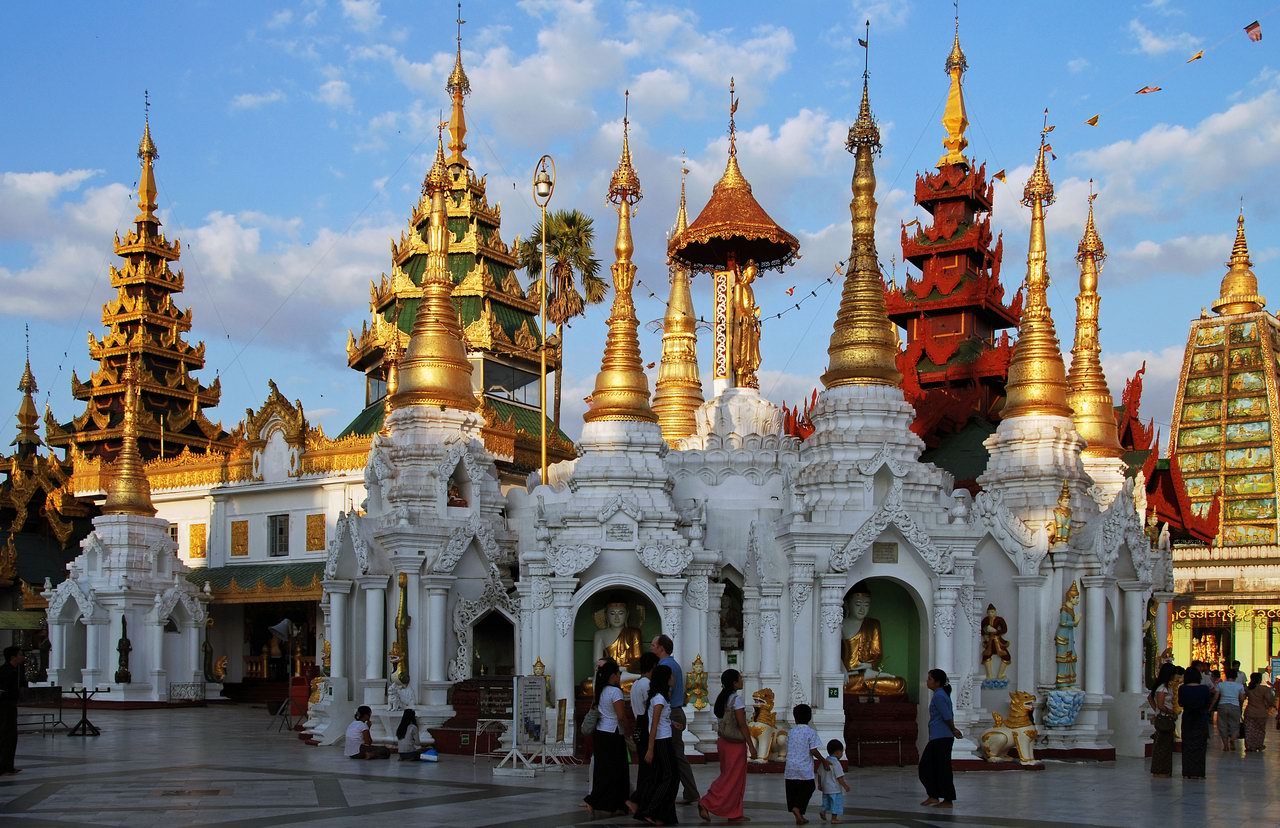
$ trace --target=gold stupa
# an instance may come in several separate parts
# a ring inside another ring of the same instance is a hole
[[[826,389],[849,385],[900,385],[902,376],[894,364],[897,351],[892,327],[887,316],[884,293],[884,284],[875,244],[876,184],[873,157],[880,149],[880,134],[870,110],[868,73],[864,71],[864,85],[858,117],[849,132],[846,148],[856,156],[852,187],[853,195],[850,206],[852,221],[852,248],[847,267],[841,300],[829,346],[829,367],[821,378]]]
[[[652,407],[657,416],[665,440],[671,445],[696,431],[695,413],[704,400],[697,359],[696,318],[692,301],[689,269],[672,261],[670,265],[670,291],[663,323],[662,350]],[[674,235],[678,236],[687,229],[686,190],[685,179],[689,169],[682,167],[681,194]]]
[[[657,422],[657,417],[650,405],[650,393],[640,354],[637,318],[632,296],[636,267],[632,260],[634,245],[631,229],[632,208],[642,197],[640,182],[633,166],[629,146],[629,119],[624,115],[622,154],[609,186],[608,200],[617,206],[618,226],[615,244],[615,261],[611,268],[615,294],[608,325],[604,355],[589,408],[584,417],[585,422],[608,421],[636,421]]]
[[[1119,458],[1123,453],[1119,442],[1113,402],[1100,361],[1098,278],[1106,253],[1095,224],[1093,203],[1096,196],[1090,195],[1088,215],[1083,236],[1078,248],[1077,260],[1080,267],[1080,280],[1072,361],[1068,379],[1070,389],[1067,399],[1077,431],[1086,442],[1084,457]]]
[[[1025,286],[1026,296],[1017,342],[1009,365],[1006,389],[1006,403],[1001,415],[1005,419],[1021,416],[1044,415],[1070,417],[1072,412],[1066,401],[1068,389],[1063,361],[1047,298],[1049,282],[1045,233],[1045,207],[1054,201],[1054,189],[1046,168],[1047,145],[1042,131],[1036,164],[1024,189],[1023,204],[1031,208],[1032,214]]]
[[[960,44],[958,14],[955,23],[955,34],[952,49],[945,63],[945,70],[951,80],[942,121],[947,134],[943,141],[945,151],[936,165],[939,169],[952,165],[969,165],[963,153],[968,144],[965,134],[968,125],[967,114],[963,97],[962,78],[968,67],[967,61]]]
[[[1245,221],[1242,209],[1237,222],[1237,232],[1228,266],[1228,271],[1222,280],[1220,298],[1211,306],[1215,312],[1222,315],[1255,312],[1263,309],[1266,299],[1258,293],[1259,288],[1257,278],[1251,268],[1252,264],[1245,235]]]
[[[433,405],[467,411],[476,411],[478,404],[471,387],[472,366],[468,360],[458,314],[452,302],[453,283],[447,267],[450,230],[447,226],[445,197],[450,184],[440,132],[435,161],[428,175],[425,187],[430,201],[430,226],[428,232],[428,257],[422,283],[422,294],[405,354],[398,365],[396,390],[389,402],[395,409],[416,405]]]
[[[149,484],[144,469],[137,442],[137,404],[138,388],[136,382],[134,361],[131,356],[126,364],[123,380],[125,388],[121,449],[112,469],[112,477],[106,491],[106,497],[103,509],[104,514],[118,514],[153,517],[156,511],[151,501]]]

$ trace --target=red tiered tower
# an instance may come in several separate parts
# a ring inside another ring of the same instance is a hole
[[[938,449],[947,436],[962,430],[977,416],[979,430],[989,434],[999,417],[1012,346],[1005,329],[1018,327],[1022,304],[1021,291],[1008,304],[999,277],[1003,248],[1001,239],[993,239],[991,228],[993,184],[987,177],[985,164],[974,170],[963,153],[967,124],[961,82],[967,63],[960,47],[958,30],[945,66],[952,83],[942,121],[947,133],[936,172],[916,176],[915,202],[933,218],[927,228],[916,221],[913,235],[904,224],[901,239],[903,258],[921,271],[918,277],[909,274],[901,288],[892,283],[885,292],[889,317],[908,332],[905,349],[897,355],[906,398],[918,413],[912,427],[930,449]],[[953,470],[961,481],[972,479],[968,474]]]

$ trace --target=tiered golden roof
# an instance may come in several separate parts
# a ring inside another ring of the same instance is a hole
[[[107,514],[154,516],[156,511],[151,501],[149,485],[137,444],[137,414],[139,390],[135,383],[134,362],[131,357],[126,364],[124,375],[125,393],[121,448],[113,469],[113,474],[107,489],[103,512]]]
[[[632,260],[634,248],[631,229],[632,208],[642,197],[640,182],[632,164],[628,137],[629,120],[624,116],[623,146],[619,164],[612,177],[607,199],[618,207],[618,226],[615,244],[615,263],[611,266],[615,295],[609,319],[604,355],[589,408],[584,417],[585,422],[608,421],[637,421],[656,422],[657,418],[650,404],[650,393],[640,354],[637,318],[632,296],[636,267]]]
[[[852,221],[852,251],[848,262],[841,300],[829,345],[829,367],[821,379],[826,388],[854,385],[900,385],[902,377],[895,364],[897,350],[892,326],[886,312],[883,280],[875,244],[876,186],[873,157],[880,148],[880,134],[870,110],[868,73],[864,72],[864,85],[858,118],[850,129],[846,148],[856,156],[852,187],[853,195],[850,206]]]
[[[42,443],[37,431],[39,417],[34,401],[34,394],[39,390],[31,370],[28,356],[24,366],[24,370],[17,388],[23,395],[17,414],[17,435],[10,445],[17,446],[19,456],[33,454]]]
[[[1067,378],[1070,388],[1067,398],[1077,431],[1087,444],[1082,454],[1087,457],[1118,458],[1123,454],[1118,435],[1113,402],[1100,361],[1098,278],[1106,253],[1096,227],[1094,215],[1094,196],[1090,194],[1087,220],[1083,236],[1078,248],[1077,260],[1080,266],[1080,280],[1071,367]]]
[[[1259,287],[1257,278],[1251,268],[1252,264],[1245,235],[1245,220],[1242,208],[1237,223],[1237,232],[1230,259],[1227,265],[1229,269],[1222,281],[1220,298],[1213,304],[1213,310],[1222,315],[1245,313],[1263,310],[1266,299],[1258,293]]]
[[[963,74],[968,68],[967,60],[960,46],[958,14],[955,23],[955,34],[952,48],[945,64],[945,70],[950,78],[950,86],[942,119],[942,123],[947,134],[943,140],[944,152],[936,165],[940,168],[951,165],[969,165],[963,153],[968,144],[965,134],[968,124],[962,85]]]
[[[773,220],[754,198],[751,186],[740,170],[736,154],[736,126],[734,117],[738,103],[731,78],[730,93],[729,156],[724,174],[715,186],[709,200],[692,224],[683,232],[671,238],[668,247],[668,257],[693,269],[720,269],[727,266],[731,254],[736,255],[738,265],[745,266],[748,260],[753,260],[759,269],[782,268],[796,258],[800,243]]]
[[[691,294],[689,269],[673,261],[670,265],[670,291],[663,323],[662,352],[652,405],[666,441],[670,444],[695,433],[695,412],[704,401],[697,359],[696,319]],[[681,193],[674,238],[687,229],[687,218],[685,178],[689,170],[682,166]]]
[[[1005,406],[1001,416],[1006,419],[1019,416],[1048,415],[1070,417],[1072,412],[1066,401],[1068,389],[1062,357],[1047,298],[1049,282],[1045,233],[1045,207],[1054,201],[1054,189],[1046,168],[1047,145],[1043,131],[1036,163],[1024,190],[1023,204],[1030,207],[1032,213],[1026,277],[1026,297],[1017,342],[1009,365]]]
[[[390,403],[397,408],[416,405],[434,405],[473,412],[479,406],[471,387],[472,367],[468,359],[458,315],[452,303],[453,282],[448,270],[449,231],[447,226],[445,162],[442,133],[438,134],[437,152],[433,168],[427,178],[430,188],[428,194],[431,206],[427,264],[422,283],[422,292],[406,354],[398,366],[398,388]]]

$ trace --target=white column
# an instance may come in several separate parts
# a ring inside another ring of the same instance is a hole
[[[365,609],[364,638],[366,643],[365,652],[364,680],[375,680],[383,678],[383,666],[386,650],[385,638],[386,618],[386,593],[389,576],[362,576],[357,579],[363,593]]]
[[[61,681],[57,673],[65,669],[65,664],[67,637],[67,627],[65,623],[58,621],[49,624],[50,654],[49,676],[51,684],[57,684]]]
[[[704,662],[706,670],[714,682],[724,670],[722,656],[721,625],[722,600],[726,587],[725,583],[710,583],[709,588],[709,604],[707,612],[707,652],[704,656]]]
[[[96,617],[92,619],[80,618],[86,629],[86,655],[85,666],[82,672],[82,684],[90,690],[94,689],[102,677],[102,638],[105,633],[107,622],[106,618]]]
[[[673,650],[672,657],[688,672],[689,664],[696,653],[689,653],[694,642],[684,642],[682,615],[683,594],[687,581],[683,578],[660,578],[656,580],[663,595],[663,632],[673,640]]]
[[[841,629],[843,618],[843,597],[845,589],[846,577],[844,573],[828,573],[820,576],[818,593],[819,609],[819,659],[818,668],[821,679],[821,691],[816,702],[828,710],[843,710],[843,688],[845,677],[840,658],[841,638]],[[837,690],[835,698],[831,698],[830,690],[833,686]]]
[[[202,682],[203,678],[201,642],[201,635],[204,623],[192,621],[184,623],[187,648],[186,658],[189,666],[188,670],[183,670],[181,666],[177,666],[176,675],[187,677],[186,681],[197,682]],[[290,662],[292,659],[292,653],[289,654]]]
[[[349,597],[351,581],[326,580],[322,583],[330,599],[329,628],[330,654],[330,676],[334,678],[348,678],[348,617]]]
[[[416,562],[408,562],[396,561],[396,592],[391,607],[389,629],[394,633],[394,621],[399,605],[399,575],[402,571],[407,575],[405,588],[406,598],[406,609],[410,619],[410,625],[408,631],[408,666],[411,684],[422,679],[426,663],[425,649],[423,644],[426,640],[425,622],[421,615],[421,594],[419,568]],[[387,669],[391,669],[388,661]]]
[[[1107,603],[1106,595],[1108,588],[1114,584],[1114,580],[1105,576],[1087,576],[1081,579],[1085,588],[1084,619],[1086,644],[1085,655],[1085,671],[1083,687],[1088,694],[1105,695],[1106,691],[1105,675],[1106,663],[1106,625]]]
[[[781,675],[779,670],[778,649],[780,638],[780,599],[783,589],[782,584],[767,584],[761,586],[760,613],[760,623],[761,655],[759,680],[761,685],[771,687],[778,696],[783,689],[780,683]]]
[[[1171,646],[1169,639],[1170,635],[1170,604],[1175,596],[1171,593],[1163,592],[1155,592],[1152,597],[1156,600],[1156,625],[1157,659],[1161,656],[1167,648]]]
[[[804,695],[800,698],[790,698],[791,704],[821,702],[815,698],[814,676],[815,670],[814,656],[818,643],[815,638],[818,596],[814,594],[815,567],[812,557],[795,554],[789,566],[788,573],[789,612],[779,618],[790,625],[788,639],[789,670],[784,683],[789,689],[792,685],[791,678],[798,677]]]
[[[574,620],[572,607],[573,595],[578,580],[572,577],[564,578],[555,577],[550,579],[554,612],[555,642],[552,668],[556,699],[566,699],[566,717],[572,722],[574,711],[575,687],[573,634]],[[566,739],[570,741],[572,728],[566,725]]]
[[[1045,578],[1040,575],[1020,575],[1013,578],[1018,588],[1018,596],[1016,640],[1017,649],[1012,653],[1012,659],[1016,681],[1015,689],[1034,693],[1037,685],[1036,673],[1038,624],[1040,604],[1040,594]]]
[[[933,637],[934,661],[937,667],[949,675],[956,675],[954,660],[953,642],[957,624],[956,616],[958,595],[956,590],[951,588],[941,588],[935,591],[934,602]]]
[[[427,680],[431,682],[445,682],[447,678],[447,669],[448,620],[447,616],[448,594],[455,580],[454,576],[431,575],[425,579],[428,596],[427,617],[428,615]]]
[[[1146,584],[1136,581],[1124,581],[1119,584],[1123,594],[1123,610],[1121,687],[1122,692],[1135,693],[1144,692],[1143,671],[1143,617],[1145,613]]]
[[[743,588],[743,620],[742,624],[743,660],[741,671],[746,679],[750,679],[746,683],[749,688],[754,686],[758,681],[761,665],[760,597],[758,588],[747,586]]]
[[[683,657],[682,662],[687,664],[686,670],[691,670],[694,659],[701,654],[705,670],[707,654],[707,616],[709,592],[709,567],[695,565],[688,568],[686,585],[681,606],[681,626],[685,645],[678,648]]]

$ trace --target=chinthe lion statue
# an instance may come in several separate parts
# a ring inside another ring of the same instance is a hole
[[[776,762],[784,762],[786,758],[787,731],[777,727],[777,717],[774,711],[774,692],[768,688],[763,688],[753,693],[752,699],[754,710],[752,721],[748,723],[749,736],[755,745],[757,758],[750,761],[760,764],[771,761]]]
[[[1035,695],[1022,691],[1012,691],[1007,719],[993,712],[994,727],[984,732],[981,738],[981,746],[984,759],[989,762],[998,763],[1013,761],[1010,751],[1015,749],[1019,763],[1028,766],[1039,764],[1034,755],[1034,743],[1038,734],[1032,720],[1035,704]]]

